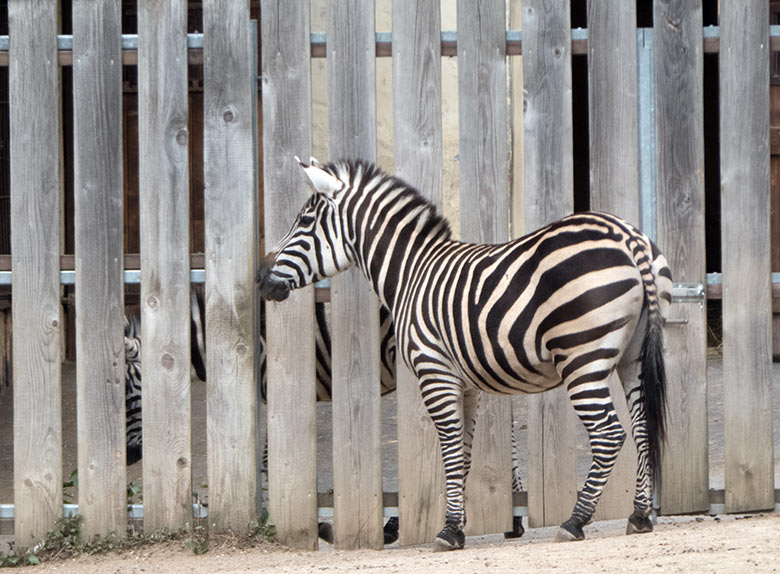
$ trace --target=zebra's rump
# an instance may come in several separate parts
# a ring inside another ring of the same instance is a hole
[[[455,367],[463,379],[485,391],[497,393],[542,392],[558,385],[583,363],[603,362],[608,369],[616,364],[633,334],[645,303],[645,289],[655,248],[647,237],[617,217],[599,213],[585,213],[572,215],[527,236],[505,244],[491,246],[454,243],[441,248],[439,257],[430,257],[425,267],[420,269],[413,296],[407,298],[400,323],[408,335],[399,339],[408,356],[421,353],[407,347],[410,340],[429,352],[433,363],[446,356],[449,369]],[[419,372],[422,360],[413,358]]]

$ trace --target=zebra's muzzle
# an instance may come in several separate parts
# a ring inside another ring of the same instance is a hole
[[[264,299],[275,301],[282,301],[288,298],[290,291],[290,287],[288,282],[276,278],[272,275],[267,275],[262,281],[258,281],[258,288],[261,295]]]
[[[255,281],[261,296],[265,299],[273,301],[283,301],[289,296],[290,290],[290,286],[288,282],[275,276],[273,270],[276,254],[270,251],[262,260],[259,265],[256,275]]]

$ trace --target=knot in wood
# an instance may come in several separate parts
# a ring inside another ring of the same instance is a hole
[[[169,371],[173,369],[175,365],[175,360],[173,356],[169,353],[165,353],[161,359],[161,364],[163,368]]]
[[[231,106],[227,106],[223,111],[223,120],[227,123],[229,123],[233,121],[236,115],[236,110]]]

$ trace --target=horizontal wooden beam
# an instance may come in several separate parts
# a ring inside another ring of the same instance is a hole
[[[188,39],[188,64],[193,65],[203,65],[203,34],[189,34]],[[704,53],[718,53],[720,49],[720,32],[717,26],[704,27],[702,40]],[[137,65],[137,35],[123,35],[122,65]],[[572,55],[587,55],[587,29],[578,28],[571,31],[572,37],[571,43]],[[441,31],[441,55],[447,57],[457,57],[457,34],[453,31]],[[517,30],[508,30],[505,51],[508,56],[522,55],[522,33]],[[59,65],[72,66],[72,36],[58,36],[59,46]],[[311,33],[311,58],[325,58],[327,53],[327,40],[324,33]],[[376,33],[376,57],[392,57],[392,33]],[[780,52],[780,26],[770,26],[770,52]],[[8,66],[8,36],[0,36],[0,66]],[[644,29],[638,28],[638,32]]]

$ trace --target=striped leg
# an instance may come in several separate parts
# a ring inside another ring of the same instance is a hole
[[[619,420],[610,396],[608,382],[609,370],[580,374],[574,379],[567,382],[567,392],[577,414],[587,430],[592,454],[592,464],[571,516],[562,524],[557,536],[557,541],[584,540],[583,526],[590,521],[626,436],[625,430]],[[596,380],[592,380],[598,375],[602,376]]]
[[[652,506],[653,474],[650,461],[646,414],[641,395],[639,376],[639,361],[625,361],[617,368],[624,388],[631,417],[632,435],[636,445],[638,455],[635,498],[634,499],[634,509],[627,526],[627,534],[651,532],[653,527],[650,517]]]
[[[446,498],[447,504],[445,520],[445,526],[435,538],[438,549],[450,550],[462,548],[466,539],[463,530],[466,521],[464,499],[464,488],[465,478],[470,462],[470,446],[466,446],[464,421],[469,420],[464,415],[464,406],[469,403],[472,408],[475,403],[474,397],[464,401],[464,394],[460,383],[439,380],[421,379],[420,383],[422,398],[437,431],[443,460],[446,480]]]

